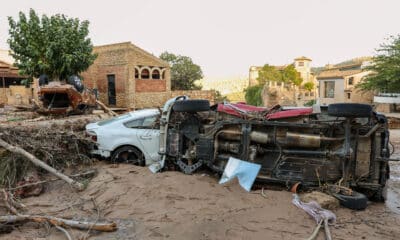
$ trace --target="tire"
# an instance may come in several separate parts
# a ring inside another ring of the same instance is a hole
[[[173,106],[173,110],[176,112],[189,112],[191,113],[205,111],[209,111],[210,109],[210,104],[208,100],[198,99],[191,99],[187,100],[184,100],[176,101]]]
[[[334,104],[330,104],[328,107],[328,115],[339,117],[370,117],[372,114],[372,108],[371,106],[366,104],[350,103],[336,103]]]
[[[114,163],[129,163],[141,166],[145,166],[145,159],[141,151],[136,148],[132,146],[124,146],[117,149],[112,153],[111,157],[111,161]]]
[[[353,191],[352,194],[353,195],[345,195],[337,193],[333,193],[333,196],[338,199],[341,205],[347,208],[355,210],[363,210],[367,207],[367,203],[368,199],[365,195],[358,192]]]

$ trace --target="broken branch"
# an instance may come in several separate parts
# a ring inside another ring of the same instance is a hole
[[[116,113],[105,105],[105,104],[98,100],[96,100],[96,102],[100,107],[100,108],[104,110],[105,113],[107,113],[112,116],[118,116],[118,114]]]
[[[55,226],[59,226],[63,227],[67,226],[83,230],[88,230],[88,229],[106,232],[111,232],[117,230],[117,225],[115,222],[107,223],[97,223],[85,221],[79,221],[59,218],[50,216],[28,215],[7,215],[5,216],[0,216],[0,223],[14,223],[24,221],[31,221],[40,223],[47,222]]]
[[[84,189],[84,185],[74,180],[58,171],[37,158],[35,156],[21,148],[16,146],[11,145],[6,142],[0,138],[0,146],[4,147],[7,150],[14,153],[19,154],[25,157],[29,160],[35,165],[44,169],[61,179],[72,185],[75,188],[80,191]]]
[[[63,179],[51,179],[49,180],[44,180],[32,183],[29,183],[15,187],[6,189],[9,191],[12,190],[15,190],[28,187],[39,185],[45,183],[61,180]],[[94,170],[89,170],[89,171],[77,174],[69,175],[69,177],[81,177],[86,176],[90,177],[95,175],[96,173],[96,171]]]

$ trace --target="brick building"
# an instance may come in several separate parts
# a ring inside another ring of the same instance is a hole
[[[112,44],[93,47],[93,51],[99,55],[94,63],[86,72],[82,73],[85,86],[98,90],[99,98],[102,102],[111,107],[133,108],[140,108],[160,106],[171,96],[171,92],[170,69],[169,64],[129,42]]]

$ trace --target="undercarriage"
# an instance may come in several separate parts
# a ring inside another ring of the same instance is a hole
[[[262,165],[257,179],[258,181],[280,183],[288,186],[298,183],[306,187],[323,187],[334,185],[358,190],[373,200],[383,200],[383,190],[389,174],[388,160],[390,155],[389,150],[389,134],[386,117],[373,112],[368,105],[354,114],[354,108],[359,106],[343,104],[329,109],[322,109],[322,113],[313,113],[297,116],[271,120],[251,114],[239,117],[214,109],[207,111],[180,111],[180,108],[172,110],[168,123],[166,133],[166,158],[169,163],[179,167],[184,173],[190,174],[202,166],[206,166],[219,173],[223,172],[229,158],[233,157]]]

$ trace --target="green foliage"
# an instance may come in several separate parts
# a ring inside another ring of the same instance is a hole
[[[269,81],[282,81],[282,77],[281,72],[276,69],[276,67],[265,64],[262,68],[258,73],[258,77],[257,80],[260,85],[263,85]]]
[[[315,87],[313,82],[306,82],[306,84],[305,82],[303,86],[304,88],[304,89],[310,92],[315,89],[313,88]]]
[[[263,85],[269,81],[273,81],[282,82],[290,84],[293,84],[297,86],[300,86],[303,80],[302,79],[299,73],[298,73],[293,65],[289,65],[285,67],[285,68],[281,70],[277,70],[277,68],[273,66],[267,64],[262,67],[263,68],[259,71],[259,75],[257,79],[257,80],[259,84]]]
[[[303,80],[301,77],[299,72],[297,72],[297,71],[293,65],[288,65],[288,66],[284,68],[281,72],[282,76],[282,81],[286,83],[290,83],[296,86],[300,86]]]
[[[365,68],[372,73],[368,75],[356,86],[362,90],[375,90],[383,92],[400,92],[400,36],[395,37],[391,36],[388,43],[381,44],[379,49],[377,49],[377,52],[373,59],[373,64]]]
[[[313,106],[316,102],[316,100],[314,99],[309,101],[305,103],[304,102],[304,106]]]
[[[202,87],[194,83],[204,77],[201,69],[199,65],[194,64],[191,58],[186,56],[176,55],[168,52],[164,52],[160,55],[160,59],[161,59],[169,63],[171,67],[171,90],[200,90]]]
[[[256,106],[262,106],[263,104],[262,97],[263,85],[259,84],[260,85],[250,86],[245,89],[245,99],[247,103],[248,104]]]
[[[227,97],[222,95],[220,92],[220,91],[212,89],[213,90],[215,91],[215,102],[223,102],[227,100]]]
[[[8,43],[11,50],[11,54],[16,61],[15,65],[19,68],[21,74],[33,77],[38,77],[42,74],[47,74],[51,80],[64,80],[69,76],[86,70],[94,61],[97,57],[92,52],[93,47],[90,38],[87,37],[89,32],[88,27],[90,22],[86,21],[81,22],[76,18],[68,18],[64,15],[56,15],[49,17],[44,15],[40,18],[33,9],[30,9],[29,16],[22,12],[19,13],[19,19],[15,20],[11,17],[7,18],[10,26]]]

